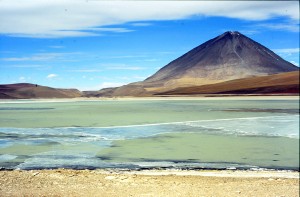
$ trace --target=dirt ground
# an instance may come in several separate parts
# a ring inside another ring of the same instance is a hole
[[[252,172],[230,172],[232,171],[220,172],[207,171],[205,172],[198,171],[191,172],[187,171],[183,172],[177,171],[173,172],[167,171],[140,171],[118,172],[106,170],[74,170],[59,169],[55,170],[43,170],[23,171],[19,170],[9,171],[0,171],[0,196],[99,196],[103,197],[142,196],[181,196],[185,197],[190,196],[265,196],[280,196],[293,197],[299,196],[299,173],[295,172],[278,173],[274,172],[266,172],[262,173]]]

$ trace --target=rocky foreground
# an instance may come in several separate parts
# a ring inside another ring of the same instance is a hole
[[[140,171],[118,171],[120,172],[105,170],[72,170],[58,169],[56,170],[43,170],[23,171],[19,170],[11,171],[0,171],[0,196],[103,196],[115,197],[126,196],[209,196],[289,196],[287,197],[299,196],[299,172],[282,172],[270,171],[266,172],[254,171],[180,171],[174,170],[168,171],[164,170]]]

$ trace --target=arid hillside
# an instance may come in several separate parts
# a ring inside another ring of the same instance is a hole
[[[57,89],[49,87],[32,84],[26,83],[20,83],[18,84],[12,84],[0,85],[0,99],[21,99],[42,98],[69,98],[80,97],[82,94],[79,90],[75,89]]]
[[[178,88],[177,89],[157,94],[160,95],[184,95],[207,94],[299,94],[299,71],[293,71],[295,72],[282,73],[273,75],[257,77],[253,77],[228,81],[215,84]]]

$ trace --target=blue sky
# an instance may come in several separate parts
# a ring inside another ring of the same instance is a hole
[[[60,88],[77,88],[81,90],[95,90],[107,87],[118,86],[132,82],[143,80],[171,61],[206,41],[228,30],[239,31],[247,36],[264,45],[295,65],[299,65],[299,1],[282,2],[268,1],[263,2],[259,1],[184,1],[129,1],[53,0],[29,0],[25,2],[20,0],[1,0],[0,5],[0,84],[4,84],[26,82]]]

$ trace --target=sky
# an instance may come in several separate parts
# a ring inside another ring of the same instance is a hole
[[[76,88],[80,90],[97,90],[108,87],[114,87],[146,79],[168,63],[201,44],[227,31],[238,31],[270,49],[289,62],[299,66],[299,1],[113,1],[79,0],[0,0],[0,84],[23,83],[30,83],[59,88]]]

